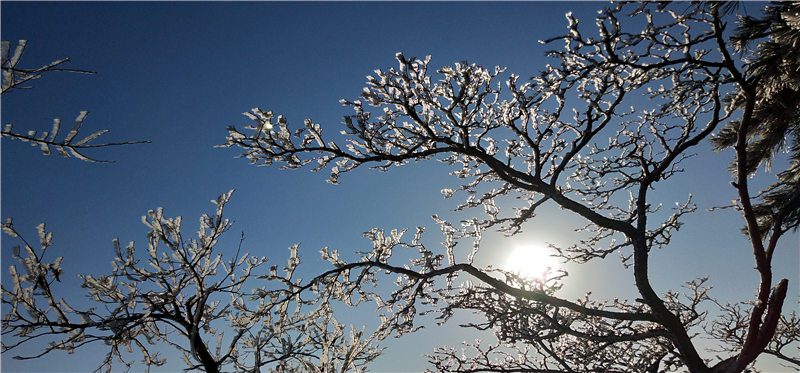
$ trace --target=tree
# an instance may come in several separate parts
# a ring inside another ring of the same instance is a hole
[[[800,61],[797,57],[800,53],[800,3],[783,3],[767,8],[765,17],[758,19],[750,16],[742,17],[740,26],[733,38],[733,45],[739,53],[750,53],[746,57],[749,61],[744,72],[748,82],[737,87],[737,92],[731,96],[731,103],[741,110],[752,110],[749,123],[744,123],[744,119],[730,122],[712,140],[718,150],[740,146],[747,146],[747,162],[740,162],[742,168],[735,171],[752,176],[763,163],[768,170],[776,153],[787,148],[787,137],[791,136],[791,145],[787,149],[791,154],[791,167],[778,174],[779,181],[758,197],[762,201],[754,207],[755,220],[762,221],[760,231],[769,230],[774,224],[773,214],[785,211],[785,229],[796,229],[800,221],[800,190],[797,182],[800,170],[800,85]],[[763,40],[752,53],[747,46],[757,40]]]
[[[712,141],[717,150],[735,148],[738,160],[731,165],[734,174],[752,176],[762,164],[768,171],[771,167],[771,160],[782,150],[788,150],[790,163],[787,169],[777,173],[778,181],[751,199],[746,185],[747,178],[742,176],[734,183],[742,200],[753,199],[755,203],[750,208],[742,208],[747,224],[745,231],[753,242],[766,242],[763,257],[756,255],[756,266],[762,268],[769,263],[777,241],[785,231],[797,230],[800,220],[800,108],[800,3],[777,3],[766,8],[764,16],[760,19],[749,16],[741,17],[739,27],[732,39],[735,50],[746,55],[747,62],[744,72],[746,83],[738,85],[729,101],[735,108],[749,114],[739,120],[729,122]],[[745,335],[740,328],[732,332],[730,325],[747,324],[754,328],[752,320],[760,316],[757,308],[749,316],[742,307],[726,305],[725,327],[715,331],[717,336],[729,334],[727,351],[732,352],[753,346],[752,338],[745,338],[755,332],[750,328]],[[782,317],[775,337],[763,351],[800,366],[800,358],[784,355],[783,348],[800,338],[797,320],[792,313],[791,322]],[[767,299],[766,289],[762,286],[757,303]],[[763,284],[770,281],[769,272],[760,270]],[[753,52],[748,46],[757,40],[762,40]]]
[[[181,351],[187,369],[218,373],[225,367],[241,372],[259,372],[263,369],[279,372],[342,372],[363,370],[363,366],[381,353],[373,342],[386,337],[386,329],[379,329],[370,335],[351,327],[350,332],[332,316],[331,302],[337,299],[350,302],[349,293],[336,286],[301,287],[301,280],[293,277],[300,262],[297,245],[290,248],[291,256],[283,274],[278,274],[277,265],[272,265],[268,273],[257,274],[268,259],[240,253],[243,236],[234,256],[226,258],[215,248],[221,235],[233,224],[223,216],[223,208],[233,194],[231,190],[216,199],[216,214],[202,217],[196,239],[185,239],[181,232],[182,218],[165,218],[162,209],[152,210],[142,219],[148,228],[146,256],[140,257],[133,242],[123,249],[118,240],[113,241],[116,254],[111,275],[104,276],[79,275],[89,297],[97,306],[82,310],[59,296],[60,278],[64,276],[61,257],[45,261],[52,242],[52,233],[46,231],[43,223],[38,228],[41,251],[37,251],[23,239],[24,248],[14,247],[14,254],[22,265],[22,271],[11,265],[12,288],[2,287],[2,303],[11,306],[3,319],[3,354],[36,339],[51,339],[49,346],[36,355],[13,357],[17,359],[33,359],[58,350],[70,352],[93,342],[102,342],[110,347],[98,370],[110,371],[115,360],[130,368],[135,361],[123,353],[137,347],[147,368],[165,364],[160,343]],[[8,235],[21,237],[8,218],[2,228]],[[261,279],[261,286],[253,284],[255,279]],[[244,286],[256,286],[252,291]]]
[[[291,256],[283,274],[278,274],[277,265],[271,266],[268,273],[254,274],[268,259],[240,253],[243,236],[234,257],[225,259],[215,246],[232,223],[223,218],[223,208],[232,195],[231,191],[213,201],[217,206],[216,215],[202,217],[197,239],[184,239],[181,233],[181,218],[165,218],[162,209],[152,210],[142,220],[150,229],[146,256],[142,258],[132,242],[123,250],[118,240],[113,241],[116,254],[111,275],[79,274],[88,297],[98,306],[83,309],[62,298],[63,257],[45,260],[52,244],[52,233],[47,231],[44,223],[37,226],[40,244],[38,253],[15,228],[10,217],[1,225],[5,233],[20,239],[24,245],[13,247],[13,254],[23,268],[9,267],[13,286],[2,285],[2,303],[10,307],[2,322],[2,353],[22,350],[35,340],[49,340],[49,345],[37,354],[17,355],[15,359],[35,359],[55,351],[70,352],[96,341],[110,347],[97,370],[110,372],[116,360],[130,369],[136,361],[124,354],[138,347],[144,367],[161,366],[167,362],[154,347],[161,343],[180,351],[188,369],[214,373],[228,368],[243,372],[259,372],[263,369],[280,372],[308,371],[329,372],[362,371],[365,365],[382,353],[375,343],[387,336],[387,328],[380,328],[369,334],[352,326],[349,330],[333,316],[331,303],[337,299],[352,305],[351,294],[339,287],[303,286],[294,273],[300,262],[297,245],[290,248]],[[39,145],[45,155],[51,154],[49,146],[55,146],[64,157],[74,156],[85,161],[102,162],[83,155],[79,149],[150,142],[143,141],[97,144],[87,143],[109,130],[102,130],[73,143],[88,112],[83,110],[65,139],[56,142],[61,120],[55,119],[53,129],[37,138],[34,130],[25,135],[12,133],[13,125],[7,124],[1,135]],[[27,45],[22,39],[13,56],[9,57],[9,42],[3,42],[2,63],[4,77],[2,95],[16,89],[32,88],[23,84],[51,70],[95,74],[89,71],[57,68],[70,59],[62,59],[38,69],[22,69],[17,67]],[[263,285],[252,290],[242,287],[252,285],[259,279]],[[225,337],[225,330],[234,336]]]
[[[393,316],[391,328],[399,334],[415,330],[417,310],[430,303],[445,322],[456,309],[470,309],[486,315],[486,322],[471,327],[494,330],[499,344],[487,346],[474,345],[478,355],[467,358],[454,349],[437,350],[432,357],[435,370],[463,372],[491,371],[574,372],[742,372],[752,366],[759,355],[766,352],[798,367],[800,363],[784,350],[799,341],[797,316],[782,314],[789,280],[773,280],[771,261],[780,238],[797,227],[797,165],[778,175],[778,183],[754,196],[747,181],[759,164],[772,158],[789,132],[796,155],[797,104],[775,112],[786,94],[796,98],[797,84],[781,84],[785,67],[797,67],[796,4],[772,4],[761,21],[746,18],[730,43],[749,54],[745,40],[768,38],[757,50],[756,62],[743,66],[730,46],[722,7],[698,3],[621,3],[601,12],[597,19],[598,35],[589,37],[569,13],[569,34],[545,42],[564,41],[564,49],[547,52],[558,61],[525,84],[512,74],[503,93],[497,79],[504,69],[488,69],[464,62],[439,69],[440,81],[428,74],[429,61],[397,55],[398,69],[377,70],[362,94],[363,101],[341,101],[356,112],[344,118],[346,147],[323,138],[322,126],[307,119],[304,126],[292,131],[284,118],[256,108],[245,114],[257,123],[244,133],[230,125],[225,147],[240,146],[251,163],[297,169],[313,165],[314,172],[332,166],[329,182],[337,184],[341,174],[363,165],[383,171],[415,161],[435,159],[457,167],[451,174],[469,181],[459,188],[442,190],[447,198],[461,191],[469,196],[457,209],[484,208],[486,218],[465,220],[459,228],[435,216],[445,235],[445,253],[435,253],[420,243],[421,227],[411,242],[403,241],[401,232],[393,232],[390,239],[379,229],[368,232],[375,249],[350,263],[323,253],[337,268],[313,279],[310,283],[335,283],[338,274],[359,271],[356,287],[376,282],[383,272],[399,275],[397,288],[387,300],[368,293],[363,298],[378,300],[382,317]],[[649,251],[668,246],[684,215],[696,210],[690,197],[665,218],[651,190],[667,186],[696,146],[712,137],[714,131],[717,148],[734,147],[734,207],[742,212],[760,280],[757,297],[748,303],[725,304],[708,296],[707,278],[688,281],[684,295],[672,290],[660,296],[651,285]],[[475,267],[472,261],[485,230],[496,227],[510,235],[518,233],[544,203],[552,203],[585,219],[587,239],[568,247],[556,247],[561,258],[583,264],[619,252],[625,265],[633,266],[633,280],[640,297],[635,302],[585,299],[574,302],[556,296],[563,273],[532,279],[495,269]],[[725,346],[726,357],[708,361],[702,357],[692,335],[702,329]],[[391,259],[401,246],[416,249],[420,254],[407,267]],[[502,215],[496,200],[512,198],[526,202],[510,215]],[[464,263],[456,261],[456,242],[468,238],[475,242]],[[643,93],[653,105],[636,111],[626,103]],[[723,315],[709,322],[704,307],[717,303]],[[458,274],[469,274],[481,284],[456,286]],[[786,53],[769,43],[794,45]],[[364,105],[378,108],[375,119]]]
[[[434,216],[444,235],[444,252],[433,251],[422,244],[422,226],[409,241],[404,230],[373,229],[364,234],[374,246],[354,261],[346,261],[337,251],[323,248],[320,256],[334,267],[307,281],[294,277],[300,260],[295,245],[282,275],[275,266],[259,276],[266,259],[238,253],[224,260],[214,249],[221,234],[231,226],[221,213],[231,194],[218,197],[216,215],[203,217],[197,239],[185,240],[181,234],[181,219],[166,219],[160,209],[147,213],[148,249],[144,256],[130,244],[123,250],[115,240],[116,257],[112,276],[83,276],[83,284],[98,307],[79,310],[58,297],[61,259],[43,260],[53,241],[43,225],[39,225],[40,254],[24,241],[24,256],[17,254],[25,272],[12,267],[13,289],[3,288],[3,303],[11,307],[3,322],[3,353],[39,338],[56,340],[38,356],[58,350],[69,351],[99,340],[111,347],[100,368],[110,369],[115,356],[132,365],[119,347],[139,347],[146,366],[165,363],[150,347],[160,342],[182,351],[188,368],[216,372],[226,368],[238,371],[357,371],[381,352],[373,344],[393,333],[399,336],[420,328],[416,317],[434,311],[444,323],[458,310],[473,310],[485,315],[487,321],[467,326],[496,332],[497,344],[470,344],[478,353],[469,357],[450,347],[434,351],[431,357],[435,371],[572,372],[744,372],[765,352],[796,366],[799,361],[786,351],[799,342],[800,320],[783,311],[789,280],[774,280],[771,262],[780,239],[796,228],[796,183],[790,173],[780,171],[777,184],[753,196],[748,177],[780,149],[759,140],[794,133],[797,111],[784,113],[785,128],[760,123],[768,118],[765,106],[777,103],[783,86],[761,87],[770,75],[739,60],[727,38],[724,7],[697,4],[622,3],[603,11],[597,19],[598,35],[587,38],[577,19],[568,14],[569,33],[544,42],[565,41],[564,49],[547,52],[558,62],[524,84],[513,74],[501,92],[501,68],[489,69],[465,62],[440,68],[437,83],[427,70],[430,61],[397,55],[399,69],[377,70],[361,97],[378,110],[375,120],[362,101],[341,101],[356,112],[344,119],[346,146],[323,138],[322,126],[306,119],[304,126],[291,131],[285,118],[257,108],[245,114],[257,123],[242,132],[231,126],[225,145],[244,148],[242,156],[257,164],[282,163],[285,168],[331,169],[331,183],[338,183],[339,175],[365,164],[383,171],[414,161],[435,159],[456,167],[452,174],[468,181],[459,188],[442,190],[447,199],[460,192],[469,196],[457,209],[484,208],[485,217],[464,220],[459,226]],[[696,210],[691,198],[665,214],[654,190],[668,187],[700,143],[711,138],[719,150],[729,146],[735,149],[731,195],[746,224],[760,282],[752,302],[724,303],[709,296],[709,278],[689,279],[683,293],[671,290],[659,296],[650,279],[650,249],[668,247],[684,216]],[[568,247],[556,247],[561,258],[583,264],[619,253],[625,266],[631,266],[638,297],[634,302],[585,298],[573,302],[558,295],[567,273],[557,272],[531,278],[473,264],[484,232],[497,228],[510,235],[520,232],[546,202],[585,218],[584,239]],[[381,322],[371,336],[354,327],[348,338],[332,314],[334,300],[352,306],[375,301]],[[794,30],[778,25],[769,32],[753,33],[743,26],[731,41],[762,39],[791,44]],[[722,357],[705,360],[692,336],[700,332],[720,341]],[[797,22],[789,9],[773,4],[764,19],[779,15],[791,29]],[[389,295],[373,289],[386,274],[397,278]],[[652,105],[636,111],[627,103],[643,93]],[[525,201],[509,215],[496,200]],[[782,66],[796,66],[796,55],[781,54]],[[464,240],[474,243],[464,256],[455,246]],[[4,225],[6,233],[19,236],[10,219]],[[408,265],[399,261],[409,250],[413,257]],[[707,308],[717,306],[720,316],[712,318]],[[253,291],[243,287],[264,279]],[[478,285],[462,281],[464,276],[477,280]],[[770,197],[780,190],[786,198]]]
[[[52,154],[50,147],[54,146],[62,157],[74,156],[79,159],[90,162],[114,162],[93,159],[84,155],[79,151],[87,148],[106,147],[111,146],[142,143],[149,143],[149,141],[129,141],[117,143],[91,144],[87,143],[110,130],[101,130],[73,143],[89,111],[81,111],[73,127],[63,140],[57,141],[61,123],[61,119],[55,119],[52,130],[48,132],[43,132],[40,137],[36,137],[36,131],[30,131],[26,134],[14,133],[12,124],[6,124],[2,131],[2,136],[27,142],[40,147],[44,155]],[[96,74],[96,72],[81,70],[65,69],[58,67],[71,60],[67,58],[58,60],[37,69],[23,69],[18,66],[27,46],[27,40],[20,40],[12,56],[10,52],[10,42],[3,40],[1,56],[3,76],[2,91],[0,95],[4,95],[15,90],[33,88],[24,84],[39,78],[46,72],[60,71],[89,74]]]

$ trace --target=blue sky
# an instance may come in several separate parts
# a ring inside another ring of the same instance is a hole
[[[235,248],[240,232],[246,233],[245,250],[282,265],[288,254],[287,247],[299,241],[310,274],[327,267],[317,260],[319,247],[328,246],[346,254],[372,246],[361,234],[373,228],[427,227],[431,246],[441,238],[430,216],[435,213],[455,221],[464,215],[448,213],[464,196],[445,201],[439,190],[460,185],[445,165],[432,162],[417,163],[382,173],[364,169],[343,175],[338,186],[325,183],[328,173],[251,166],[233,149],[213,148],[224,141],[228,124],[240,128],[252,122],[240,113],[257,106],[286,116],[292,126],[309,117],[332,134],[338,133],[342,116],[352,113],[337,100],[358,98],[368,74],[397,65],[393,55],[401,50],[406,56],[432,55],[432,69],[460,61],[508,68],[507,72],[527,77],[535,75],[548,61],[538,40],[560,35],[567,29],[566,13],[571,10],[589,30],[601,2],[506,2],[502,3],[334,2],[2,2],[2,40],[29,40],[21,66],[38,67],[67,56],[73,60],[64,67],[97,71],[97,75],[51,73],[32,83],[34,89],[11,92],[2,97],[2,124],[14,123],[16,131],[49,131],[54,117],[70,123],[82,109],[90,111],[82,132],[110,129],[99,140],[106,142],[149,140],[153,143],[86,151],[89,156],[117,161],[110,164],[88,163],[55,155],[45,156],[25,143],[2,139],[2,218],[13,217],[16,227],[35,240],[35,226],[44,221],[55,236],[53,251],[63,256],[67,275],[109,273],[114,255],[111,240],[144,242],[147,229],[139,220],[148,210],[163,206],[167,216],[184,216],[184,231],[195,231],[200,214],[214,212],[210,200],[231,189],[237,189],[225,213],[236,223],[221,247]],[[669,248],[653,253],[653,279],[659,293],[678,288],[683,282],[710,274],[716,296],[732,302],[751,298],[758,281],[747,242],[739,232],[742,223],[732,211],[705,212],[709,207],[724,205],[735,197],[725,170],[732,153],[711,154],[705,145],[687,165],[688,170],[657,195],[667,205],[684,201],[690,191],[699,207]],[[474,339],[475,332],[459,330],[454,324],[437,329],[432,320],[426,331],[386,343],[387,354],[370,369],[374,371],[415,371],[427,367],[421,355],[438,346]],[[500,264],[516,244],[570,243],[570,231],[581,223],[554,208],[527,225],[524,234],[510,239],[488,236],[479,262]],[[598,297],[633,297],[630,272],[613,259],[570,269],[571,277],[564,290],[571,300],[590,290]],[[2,371],[85,371],[100,363],[90,348],[73,356],[57,354],[35,361],[2,360]],[[786,237],[775,259],[777,276],[790,279],[790,294],[798,294],[797,235]],[[2,235],[3,269],[12,263],[10,247],[18,242]],[[77,283],[64,282],[65,296],[81,296]],[[170,369],[181,370],[180,358]],[[370,316],[369,306],[357,315]]]

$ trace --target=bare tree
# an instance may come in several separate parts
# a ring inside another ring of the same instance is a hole
[[[451,174],[468,181],[459,188],[442,190],[447,198],[462,191],[469,197],[456,209],[484,208],[485,218],[466,220],[460,228],[435,217],[445,235],[445,253],[435,253],[420,244],[421,227],[411,242],[402,241],[402,232],[394,232],[388,239],[380,229],[368,233],[375,247],[355,263],[322,254],[337,267],[311,281],[338,284],[337,275],[358,271],[355,289],[375,283],[383,272],[399,274],[398,287],[387,300],[368,293],[365,299],[377,299],[381,316],[400,334],[416,329],[414,321],[423,305],[432,305],[445,322],[456,309],[471,309],[486,315],[486,322],[471,327],[494,330],[499,344],[474,346],[477,354],[468,358],[453,348],[438,349],[432,357],[435,370],[462,372],[743,372],[765,351],[797,366],[797,358],[782,350],[798,343],[798,318],[782,314],[789,280],[773,279],[772,259],[780,238],[797,227],[796,210],[797,183],[779,178],[778,185],[789,190],[794,202],[770,204],[768,214],[756,200],[769,201],[770,192],[754,195],[747,183],[754,165],[751,130],[760,93],[756,77],[731,50],[722,8],[699,3],[621,3],[603,11],[596,19],[597,34],[590,36],[569,13],[569,34],[543,42],[564,41],[564,49],[547,52],[556,62],[524,84],[511,74],[501,95],[501,68],[489,69],[465,62],[439,68],[437,77],[428,74],[429,57],[422,60],[397,53],[398,68],[376,71],[361,96],[365,102],[341,100],[356,113],[344,118],[345,146],[323,139],[322,126],[307,119],[303,127],[291,130],[283,117],[256,108],[245,114],[257,123],[244,133],[230,125],[225,147],[240,146],[251,163],[294,169],[311,166],[315,172],[331,165],[330,183],[338,183],[339,175],[365,164],[382,171],[414,161],[433,159],[458,167]],[[668,246],[684,215],[696,210],[690,196],[665,216],[654,190],[666,186],[698,145],[720,128],[736,152],[731,193],[745,221],[760,282],[755,300],[730,306],[708,296],[708,278],[688,280],[684,290],[659,294],[650,283],[650,250]],[[547,202],[585,218],[587,238],[569,247],[556,247],[560,257],[580,264],[619,253],[624,265],[633,267],[633,282],[640,295],[636,302],[585,299],[571,302],[556,295],[563,273],[536,279],[523,278],[512,273],[472,265],[483,231],[495,227],[513,236]],[[707,327],[707,336],[721,340],[727,355],[714,360],[703,359],[693,337],[709,320],[704,308],[718,303],[723,314]],[[420,253],[408,266],[390,259],[403,246]],[[456,242],[474,239],[473,249],[462,263],[456,260]],[[497,199],[525,201],[510,214],[501,214]],[[645,94],[652,106],[635,109],[628,102]],[[458,284],[455,276],[466,273],[479,281],[478,285]],[[365,103],[378,108],[374,119]],[[789,121],[797,122],[797,110],[789,113]],[[797,54],[788,57],[796,67]]]
[[[105,343],[109,350],[97,371],[109,371],[117,360],[129,369],[136,361],[128,356],[137,347],[147,368],[164,365],[167,361],[159,353],[165,345],[180,351],[188,369],[219,373],[224,367],[239,372],[260,372],[264,369],[276,372],[357,372],[382,352],[374,343],[387,335],[387,328],[379,329],[370,335],[351,326],[350,331],[332,316],[331,300],[347,298],[337,287],[302,287],[294,272],[300,263],[297,244],[290,248],[291,257],[280,275],[275,264],[268,273],[259,276],[256,272],[268,259],[241,253],[241,240],[234,256],[224,255],[216,246],[221,235],[230,228],[231,222],[223,217],[223,208],[231,196],[232,190],[213,201],[218,208],[213,216],[203,215],[196,239],[185,239],[181,231],[182,218],[165,218],[162,209],[152,210],[142,220],[152,230],[148,233],[146,255],[141,256],[132,242],[123,249],[118,240],[114,241],[116,254],[111,275],[79,275],[91,301],[98,306],[82,310],[59,296],[62,292],[60,280],[64,275],[61,257],[45,260],[51,250],[52,234],[46,231],[44,224],[38,226],[41,250],[35,249],[23,239],[24,246],[13,248],[22,268],[10,267],[12,287],[2,286],[2,302],[11,308],[3,320],[2,353],[6,353],[37,339],[49,340],[51,344],[38,354],[13,357],[17,359],[34,359],[58,350],[70,352],[93,342]],[[9,218],[3,226],[4,232],[16,237],[20,235]],[[255,276],[263,280],[259,288]]]
[[[149,143],[149,141],[129,141],[116,143],[88,144],[99,136],[110,131],[103,130],[93,133],[76,142],[74,141],[89,111],[81,111],[70,131],[64,139],[57,141],[61,123],[61,119],[55,119],[52,130],[48,132],[44,132],[37,138],[37,131],[29,131],[25,134],[13,133],[13,124],[6,124],[1,132],[2,136],[27,142],[40,147],[44,155],[52,154],[50,147],[55,147],[63,157],[73,156],[79,159],[90,162],[114,162],[93,159],[81,153],[82,149],[142,143]],[[61,68],[59,66],[71,60],[67,58],[58,60],[37,69],[23,69],[18,66],[27,46],[27,40],[20,40],[12,56],[10,52],[10,42],[2,40],[2,51],[0,55],[2,64],[3,79],[1,95],[5,95],[13,90],[33,88],[24,84],[41,77],[43,73],[58,71],[91,74],[96,74],[96,72]]]

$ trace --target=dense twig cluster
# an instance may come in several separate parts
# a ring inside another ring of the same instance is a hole
[[[289,169],[316,163],[315,172],[335,162],[329,182],[338,183],[339,175],[367,163],[382,171],[410,162],[434,158],[457,167],[451,174],[469,181],[458,188],[442,190],[446,197],[465,191],[468,199],[458,209],[483,207],[487,218],[466,222],[460,236],[480,238],[481,231],[494,226],[515,235],[543,203],[551,202],[586,219],[587,238],[570,247],[557,248],[561,257],[581,263],[617,252],[633,269],[635,284],[641,296],[637,303],[590,301],[571,303],[542,291],[526,291],[510,277],[500,280],[468,263],[440,262],[444,256],[426,252],[418,260],[433,263],[431,269],[414,272],[380,261],[338,264],[344,266],[371,267],[401,274],[403,289],[419,289],[404,295],[407,305],[418,299],[445,303],[440,310],[445,318],[456,308],[474,309],[486,315],[487,322],[473,327],[495,330],[501,344],[482,348],[474,358],[458,357],[455,349],[439,350],[434,363],[437,369],[451,371],[531,371],[564,372],[621,371],[658,372],[685,369],[694,372],[742,372],[765,350],[780,357],[780,348],[798,341],[792,331],[798,321],[781,316],[788,280],[772,281],[771,258],[779,237],[795,225],[797,184],[786,177],[763,196],[768,202],[772,191],[785,189],[791,198],[765,219],[761,205],[753,206],[746,182],[753,143],[761,137],[748,135],[747,122],[757,122],[752,108],[759,98],[756,81],[765,74],[755,64],[745,70],[729,51],[721,7],[702,4],[618,4],[597,16],[597,35],[589,37],[569,13],[569,34],[543,42],[565,41],[564,49],[547,52],[559,62],[522,85],[514,74],[507,79],[505,94],[498,80],[503,68],[488,69],[464,62],[438,69],[439,81],[427,74],[430,57],[420,60],[397,53],[398,68],[376,71],[361,95],[364,101],[341,101],[356,111],[345,119],[342,134],[348,136],[345,146],[323,140],[322,127],[309,120],[292,134],[284,118],[257,108],[246,114],[257,122],[248,135],[230,126],[226,145],[246,149],[242,156],[257,164],[283,163]],[[767,235],[750,233],[761,281],[759,294],[744,325],[728,326],[734,334],[743,336],[742,343],[728,350],[731,356],[714,362],[702,358],[690,335],[707,317],[700,304],[709,300],[705,280],[689,281],[685,300],[676,291],[658,295],[649,281],[649,250],[670,244],[671,235],[681,227],[680,217],[696,209],[690,198],[667,215],[651,191],[681,170],[692,149],[720,128],[735,139],[738,201],[750,231],[758,232],[759,223],[773,230]],[[509,196],[527,202],[510,216],[502,216],[497,199]],[[462,271],[477,277],[483,285],[451,289],[452,277]],[[790,12],[775,10],[790,26],[762,35],[779,44],[786,28],[796,36]],[[423,290],[435,276],[447,276],[448,285],[430,294]],[[649,97],[650,108],[637,110],[627,104],[634,96]],[[516,347],[525,345],[518,360],[498,351],[499,346]],[[797,56],[783,55],[783,66],[796,66]],[[380,109],[377,118],[364,108],[365,103]],[[780,119],[796,121],[799,114],[795,110]],[[486,356],[496,352],[502,356],[499,364]]]
[[[188,369],[202,369],[207,372],[220,372],[224,366],[241,372],[270,371],[309,371],[334,372],[357,371],[381,353],[372,342],[385,336],[379,331],[367,336],[363,330],[348,330],[332,316],[330,300],[342,297],[331,287],[319,288],[310,295],[299,292],[301,279],[292,278],[299,263],[296,246],[290,249],[292,255],[281,276],[273,265],[264,285],[251,290],[244,286],[253,286],[257,271],[268,259],[240,253],[241,243],[234,256],[226,259],[216,246],[220,236],[230,228],[231,222],[223,217],[223,209],[233,191],[216,199],[217,211],[213,216],[203,215],[196,239],[185,239],[181,232],[181,218],[165,218],[161,209],[151,211],[142,220],[150,229],[145,258],[140,257],[132,242],[124,249],[114,240],[116,255],[111,276],[81,275],[82,283],[92,301],[99,306],[82,310],[59,298],[58,283],[64,274],[60,257],[51,262],[44,260],[52,243],[52,234],[45,231],[44,225],[39,226],[41,249],[38,254],[26,241],[23,256],[19,255],[20,247],[14,250],[23,268],[11,267],[12,288],[2,287],[2,302],[10,307],[3,320],[3,353],[13,350],[35,339],[44,337],[54,340],[46,349],[35,355],[14,357],[18,359],[37,358],[56,350],[70,351],[93,342],[102,342],[110,347],[98,371],[110,371],[116,361],[130,368],[135,361],[124,353],[138,347],[146,367],[163,365],[166,361],[160,354],[158,344],[168,345],[180,351]],[[19,236],[10,219],[2,227],[8,235]]]
[[[224,147],[238,146],[252,163],[293,169],[311,166],[314,171],[331,168],[330,182],[338,184],[340,175],[365,164],[382,171],[414,161],[435,159],[455,167],[452,175],[465,180],[463,185],[441,191],[448,198],[463,192],[467,200],[456,209],[483,208],[484,217],[464,220],[459,227],[433,215],[445,238],[440,254],[422,245],[423,227],[418,227],[411,241],[404,240],[405,230],[387,232],[377,228],[365,233],[374,248],[352,261],[343,260],[337,251],[322,248],[321,255],[333,268],[305,282],[294,275],[300,263],[296,245],[282,275],[274,265],[264,274],[255,273],[267,259],[237,254],[228,262],[213,253],[218,237],[230,227],[221,212],[231,193],[219,197],[217,214],[203,217],[197,239],[183,240],[180,219],[165,219],[161,210],[151,211],[145,221],[149,228],[147,261],[155,271],[140,265],[132,244],[123,250],[118,244],[113,276],[83,277],[84,288],[109,312],[79,311],[57,299],[52,288],[63,273],[58,259],[51,263],[42,259],[51,243],[49,234],[40,226],[41,255],[25,243],[24,274],[12,266],[13,289],[3,288],[3,302],[12,306],[2,332],[19,338],[3,345],[4,351],[41,336],[62,338],[44,351],[69,350],[99,340],[112,346],[102,366],[109,370],[121,347],[139,346],[147,366],[164,364],[148,347],[158,341],[180,349],[189,367],[217,373],[223,365],[239,371],[357,371],[381,352],[373,344],[391,334],[401,335],[421,328],[416,317],[434,312],[445,323],[459,310],[474,310],[487,320],[465,326],[494,331],[497,344],[465,343],[472,355],[447,346],[432,353],[433,370],[455,372],[744,372],[764,352],[796,366],[800,363],[788,350],[800,342],[798,317],[782,313],[789,280],[773,280],[772,259],[780,237],[797,226],[797,159],[773,187],[753,197],[747,177],[775,154],[777,133],[796,131],[797,111],[782,113],[780,129],[761,118],[784,97],[796,95],[799,85],[778,83],[775,73],[760,61],[743,66],[731,53],[724,16],[731,7],[704,4],[620,3],[597,16],[597,34],[590,37],[570,13],[568,34],[545,42],[564,41],[564,49],[547,52],[557,62],[523,84],[515,74],[500,82],[505,71],[462,62],[428,73],[430,60],[396,55],[398,67],[375,71],[358,101],[341,100],[356,113],[344,118],[345,145],[324,139],[322,126],[309,120],[293,130],[282,116],[256,108],[245,114],[256,122],[243,132],[231,126]],[[697,146],[717,131],[715,146],[735,148],[733,201],[744,217],[760,280],[757,297],[748,303],[723,303],[710,297],[708,278],[689,280],[682,291],[657,292],[650,283],[650,250],[667,246],[685,214],[695,211],[691,196],[668,211],[653,189],[667,187]],[[512,236],[547,202],[585,218],[582,240],[568,247],[554,247],[562,259],[583,263],[617,253],[632,271],[639,298],[633,300],[564,299],[557,294],[566,273],[546,273],[536,279],[473,264],[486,229],[498,228]],[[779,44],[794,43],[799,32],[796,4],[774,6],[763,20],[747,19],[733,39],[743,49],[742,41],[764,38]],[[334,300],[350,306],[374,302],[381,322],[370,336],[354,328],[348,337],[331,313]],[[798,55],[780,54],[780,48],[764,47],[756,59],[796,68]],[[706,359],[692,337],[701,330],[720,342],[717,359]],[[396,278],[388,295],[374,289],[386,274]],[[511,212],[500,210],[506,200],[525,201]],[[462,241],[473,241],[465,256],[455,248]],[[642,95],[650,102],[647,108],[630,107]],[[266,285],[247,291],[242,287],[259,279]],[[235,335],[225,337],[216,324],[222,324]],[[4,226],[8,234],[18,235],[9,221]],[[378,108],[375,117],[365,106]],[[721,313],[708,312],[716,304]]]

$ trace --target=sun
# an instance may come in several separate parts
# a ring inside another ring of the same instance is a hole
[[[559,267],[559,263],[557,259],[551,256],[551,250],[536,246],[528,245],[515,247],[513,252],[507,258],[505,269],[529,278],[540,278],[550,269],[551,273],[556,271]]]

